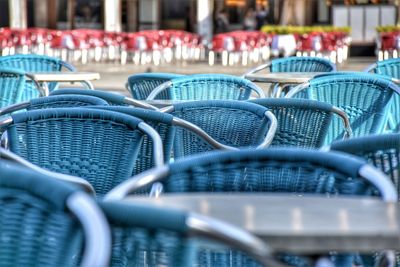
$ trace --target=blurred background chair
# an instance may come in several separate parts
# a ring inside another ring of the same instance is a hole
[[[171,100],[227,100],[225,99],[234,100],[245,100],[249,99],[251,95],[255,93],[258,97],[262,98],[266,96],[261,89],[253,83],[245,79],[234,76],[221,74],[195,74],[192,75],[176,78],[162,84],[153,90],[147,98],[147,100],[151,100],[156,99],[158,95],[165,91],[167,92]]]
[[[26,55],[16,55],[4,56],[0,58],[0,67],[9,68],[15,68],[23,70],[28,73],[47,72],[60,72],[64,69],[68,71],[76,71],[75,67],[64,61],[58,58],[54,57],[47,56],[34,54],[30,54]],[[55,82],[49,84],[49,90],[50,92],[56,89],[58,84]],[[27,90],[32,90],[33,84],[29,83],[26,84]]]
[[[176,104],[163,110],[164,111],[189,122],[199,127],[214,139],[220,143],[231,148],[227,149],[241,149],[246,147],[265,148],[270,145],[274,137],[277,127],[276,117],[267,109],[259,105],[247,102],[228,100],[209,100],[207,101],[194,101]],[[183,129],[177,129],[174,142],[174,158],[178,158],[215,149],[201,139],[200,137]]]
[[[1,205],[0,214],[1,235],[0,244],[0,266],[84,266],[89,267],[94,266],[105,267],[109,265],[111,246],[111,236],[108,224],[103,214],[92,198],[74,186],[7,161],[3,159],[0,162],[0,201]]]
[[[40,90],[39,84],[34,83],[35,87],[26,87],[27,78],[26,72],[22,70],[11,68],[0,68],[0,108],[8,106],[17,103],[21,102],[26,101],[44,94],[44,92]]]
[[[327,135],[329,127],[334,116],[339,116],[343,121],[343,127],[345,131],[343,138],[348,138],[351,134],[351,128],[349,128],[349,123],[347,115],[339,109],[327,103],[304,99],[274,98],[266,98],[262,99],[249,100],[253,103],[264,106],[276,116],[278,125],[271,147],[282,146],[289,146],[309,148],[318,148],[322,146]]]
[[[127,90],[130,92],[131,96],[135,99],[141,100],[145,100],[154,89],[163,83],[171,80],[172,79],[184,76],[185,75],[170,73],[139,73],[141,74],[136,74],[129,76],[126,86]],[[156,99],[171,99],[167,92],[161,92]]]
[[[392,81],[399,85],[400,83],[400,58],[392,59],[378,61],[367,68],[365,71],[383,75],[390,77]],[[394,132],[399,132],[400,128],[400,96],[395,95],[392,102],[391,107],[391,120],[389,120],[390,125],[390,129]]]

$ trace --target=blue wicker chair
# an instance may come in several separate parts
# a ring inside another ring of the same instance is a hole
[[[400,59],[396,58],[397,59],[390,59],[382,61],[379,61],[372,65],[368,67],[365,71],[383,75],[390,77],[392,81],[399,85],[400,83]],[[400,96],[395,95],[392,102],[391,107],[391,116],[389,121],[389,125],[390,129],[394,132],[400,132]]]
[[[130,177],[134,169],[138,152],[142,144],[143,136],[147,135],[152,138],[157,146],[154,153],[156,160],[162,163],[162,142],[157,132],[141,120],[124,114],[108,111],[83,108],[54,108],[37,110],[12,114],[9,118],[4,119],[0,124],[6,132],[9,147],[11,151],[34,164],[51,171],[80,177],[86,179],[94,188],[98,196],[101,197],[115,186]]]
[[[362,73],[354,74],[328,75],[314,79],[309,82],[294,88],[288,93],[287,98],[295,97],[304,90],[305,94],[299,94],[300,98],[305,96],[310,99],[327,102],[343,110],[349,117],[351,128],[355,137],[372,134],[381,133],[384,131],[390,112],[390,106],[393,95],[400,92],[399,88],[393,83],[388,80],[372,74]],[[340,131],[341,126],[341,122],[335,118],[330,129],[326,143],[341,139],[344,133]]]
[[[142,73],[138,74],[135,74],[128,77],[128,81],[126,87],[134,99],[145,100],[152,91],[157,87],[163,83],[175,78],[182,77],[183,75],[171,73]],[[159,95],[156,99],[170,99],[167,93],[168,92],[164,92]]]
[[[81,266],[90,267],[94,266],[103,267],[109,266],[109,262],[111,251],[111,233],[105,217],[92,198],[74,186],[15,164],[3,159],[0,162],[0,226],[1,230],[0,247],[0,266]]]
[[[339,116],[343,121],[343,128],[346,129],[344,138],[348,138],[351,134],[351,130],[348,126],[349,122],[346,113],[327,103],[303,99],[267,98],[266,98],[262,99],[251,100],[250,102],[258,104],[267,108],[277,117],[278,127],[270,147],[279,146],[289,146],[309,148],[318,148],[322,146],[327,135],[330,124],[334,115]]]
[[[249,150],[218,152],[212,152],[196,155],[179,160],[171,164],[145,172],[129,180],[115,188],[107,195],[105,199],[122,199],[133,192],[146,189],[155,183],[160,184],[164,193],[201,192],[282,192],[300,194],[320,194],[328,196],[347,195],[370,195],[378,189],[383,199],[389,201],[397,201],[396,191],[390,181],[385,175],[362,160],[344,153],[297,149],[270,148],[263,150]],[[338,267],[352,266],[353,258],[343,256],[336,258]],[[309,266],[303,264],[304,260],[298,257],[290,256],[283,259],[295,266]]]
[[[245,79],[230,75],[216,74],[194,74],[196,75],[191,75],[173,79],[170,81],[164,83],[153,90],[147,98],[147,100],[154,100],[160,94],[166,91],[171,100],[227,100],[225,99],[234,100],[245,100],[249,99],[252,93],[256,93],[261,98],[265,97],[264,92],[257,86],[253,83]]]
[[[165,164],[170,161],[172,154],[171,154],[173,146],[176,130],[186,131],[197,137],[214,149],[218,149],[222,150],[227,149],[234,149],[233,147],[229,147],[222,144],[215,140],[200,128],[184,120],[166,113],[144,109],[127,107],[107,106],[97,106],[96,109],[108,110],[122,113],[139,118],[152,127],[158,132],[161,138],[163,145]],[[153,155],[154,145],[151,139],[144,136],[143,142],[139,152],[133,175],[140,173],[153,167],[161,165],[156,163],[151,155]]]
[[[97,97],[102,99],[106,101],[109,105],[118,106],[131,106],[148,109],[157,110],[157,108],[142,101],[123,96],[119,94],[98,90],[73,89],[59,89],[50,93],[50,95],[83,95]]]
[[[137,204],[133,201],[105,201],[100,204],[112,228],[113,244],[111,266],[169,266],[173,267],[194,266],[219,266],[223,267],[234,266],[276,266],[270,251],[261,241],[244,231],[225,223],[192,213],[144,204]],[[228,247],[237,250],[209,261],[205,264],[206,254],[209,255],[217,248],[220,252],[222,248]],[[195,220],[203,226],[201,229],[188,222]]]
[[[336,72],[336,67],[333,63],[326,59],[314,57],[291,57],[280,58],[274,59],[251,70],[247,72],[244,76],[248,75],[253,74],[262,70],[266,69],[270,72]],[[291,88],[292,86],[288,85],[287,88],[281,88],[275,85],[273,95],[279,97],[281,96],[282,90],[286,90]]]
[[[220,143],[228,147],[226,149],[241,149],[246,147],[265,148],[269,146],[273,139],[277,126],[276,118],[270,111],[262,106],[242,101],[224,100],[210,100],[206,101],[195,101],[182,103],[167,107],[164,111],[193,124],[204,130],[207,134]],[[215,149],[198,136],[190,132],[183,129],[177,129],[174,142],[174,159]]]
[[[97,105],[102,106],[108,105],[108,103],[103,99],[91,96],[79,95],[56,95],[54,96],[50,96],[32,99],[29,101],[23,102],[5,107],[5,108],[0,109],[0,116],[17,111],[24,110],[30,110],[50,108],[76,107]]]
[[[5,67],[10,67],[19,69],[23,70],[28,73],[31,72],[61,72],[63,68],[69,71],[77,71],[73,66],[66,62],[65,62],[58,58],[43,55],[29,54],[27,55],[13,55],[0,57],[0,68]],[[31,94],[30,98],[34,98],[39,96],[36,91],[32,83],[27,83],[26,88]],[[57,87],[57,83],[54,82],[49,84],[49,91],[54,91]]]
[[[329,148],[333,151],[339,151],[355,155],[368,161],[372,165],[379,169],[389,177],[395,187],[398,194],[400,193],[400,134],[384,134],[380,135],[374,135],[363,137],[354,138],[347,140],[333,142]],[[373,257],[367,256],[362,257],[364,266],[375,266]],[[400,253],[397,253],[396,258],[396,266],[400,266]]]
[[[0,68],[0,108],[8,106],[13,104],[18,103],[29,100],[33,97],[31,93],[33,91],[35,96],[43,95],[43,92],[40,91],[39,87],[35,82],[36,88],[31,87],[32,91],[27,91],[25,86],[27,81],[26,73],[22,70],[10,68]]]
[[[370,163],[390,177],[397,190],[400,194],[400,134],[384,134],[380,135],[374,135],[349,139],[331,143],[330,149],[336,151],[340,151],[358,156],[365,159]]]

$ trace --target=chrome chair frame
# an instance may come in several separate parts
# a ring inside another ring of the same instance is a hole
[[[178,118],[174,116],[174,121],[177,125],[192,131],[196,133],[206,141],[218,149],[233,150],[238,150],[238,148],[225,145],[217,141],[206,133],[206,132],[196,125],[185,120]],[[274,114],[270,111],[266,111],[264,115],[269,120],[271,124],[269,129],[262,143],[261,143],[254,149],[263,149],[268,147],[272,142],[278,127],[278,123],[276,118]],[[174,106],[171,106],[160,109],[160,112],[169,113],[174,112]]]

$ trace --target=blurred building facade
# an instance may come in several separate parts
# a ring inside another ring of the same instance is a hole
[[[390,24],[398,20],[398,8],[400,0],[0,0],[0,26],[9,26],[17,28],[34,27],[41,27],[59,29],[94,28],[112,31],[135,31],[149,29],[182,29],[194,32],[198,32],[206,36],[212,34],[216,15],[223,9],[227,12],[231,30],[241,29],[246,11],[263,6],[267,14],[264,24],[297,25],[328,24],[341,24],[337,26],[352,26],[361,31],[366,31],[360,39],[370,34],[366,28],[370,29],[373,25]]]

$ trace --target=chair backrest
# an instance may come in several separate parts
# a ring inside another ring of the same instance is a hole
[[[40,95],[40,91],[35,87],[31,87],[28,91],[25,85],[26,85],[26,75],[25,71],[13,68],[6,68],[0,67],[0,108],[8,106],[17,103],[29,100]]]
[[[171,80],[172,79],[177,78],[183,76],[183,75],[172,73],[142,73],[138,74],[135,74],[128,77],[127,86],[128,91],[129,91],[134,99],[145,100],[154,89],[163,83]],[[168,90],[159,94],[156,99],[171,99],[168,95]]]
[[[248,102],[228,100],[209,100],[207,101],[195,101],[182,103],[171,106],[167,112],[177,117],[192,123],[200,128],[217,141],[223,145],[239,149],[246,147],[266,148],[271,143],[276,130],[277,125],[275,116],[264,107]],[[181,128],[176,130],[174,145],[174,158],[182,157],[215,149],[201,138],[193,133]]]
[[[318,148],[322,146],[328,131],[334,112],[334,107],[328,103],[325,103],[311,100],[303,99],[268,98],[252,100],[250,102],[266,107],[277,117],[278,127],[270,147],[277,146],[289,146],[309,148]]]
[[[354,138],[347,140],[339,141],[331,143],[330,149],[336,151],[340,151],[358,156],[367,160],[372,165],[379,169],[388,176],[389,176],[395,186],[398,193],[400,193],[400,134],[383,134],[379,135],[373,135],[364,137]]]
[[[138,151],[141,146],[144,135],[149,135],[160,146],[160,138],[156,132],[142,120],[116,112],[83,108],[54,108],[48,109],[36,110],[12,114],[10,118],[4,120],[3,127],[6,131],[10,150],[18,155],[39,166],[52,171],[80,177],[86,179],[94,188],[99,198],[115,186],[130,177],[133,171]],[[162,151],[161,145],[158,150]]]
[[[2,237],[0,241],[0,266],[96,266],[109,266],[111,246],[111,234],[105,217],[92,198],[72,185],[11,163],[3,159],[0,163],[0,224]]]
[[[366,69],[367,72],[372,72],[378,74],[387,76],[393,79],[396,84],[400,84],[400,61],[399,57],[394,59],[390,59],[377,62]],[[390,110],[392,121],[390,121],[391,125],[389,126],[393,132],[400,132],[400,96],[396,94],[393,99]]]
[[[326,59],[314,57],[286,57],[284,58],[273,59],[271,62],[270,69],[271,72],[329,72],[336,71],[336,66],[330,61]]]
[[[256,93],[260,98],[265,97],[264,91],[250,81],[239,77],[221,74],[194,74],[196,75],[191,75],[173,79],[168,82],[166,82],[154,89],[148,97],[147,100],[154,100],[162,91],[167,91],[171,100],[245,100],[249,99],[252,93]]]
[[[132,192],[144,189],[157,182],[162,184],[163,191],[167,193],[184,192],[281,192],[301,194],[306,193],[329,195],[368,195],[373,193],[377,188],[383,199],[390,201],[397,201],[397,194],[389,178],[385,176],[382,172],[367,164],[364,160],[348,154],[337,152],[326,152],[296,148],[271,148],[258,150],[250,149],[235,151],[217,151],[196,155],[175,161],[169,165],[143,173],[119,186],[108,194],[108,199],[121,199]]]
[[[100,98],[106,101],[110,105],[120,106],[124,106],[129,105],[142,108],[157,110],[157,108],[141,101],[126,97],[122,95],[114,93],[98,90],[91,90],[81,89],[70,88],[66,89],[60,89],[52,91],[49,95],[81,95],[92,96]]]
[[[74,67],[58,58],[43,55],[31,54],[26,55],[13,55],[0,57],[0,67],[11,67],[21,69],[27,72],[57,72],[61,71],[63,67],[71,71],[77,71]]]
[[[153,153],[164,153],[164,160],[167,164],[171,157],[172,150],[175,133],[174,118],[172,115],[152,110],[119,106],[98,106],[93,108],[123,113],[140,119],[157,131],[161,138],[163,147],[163,151],[155,151],[153,140],[146,135],[143,137],[143,141],[139,150],[133,173],[131,175],[135,175],[153,167],[157,166],[157,162],[154,161]]]
[[[372,74],[364,73],[356,74],[330,75],[313,79],[308,83],[295,87],[288,93],[287,98],[295,97],[300,92],[305,91],[305,94],[299,95],[306,98],[329,103],[341,109],[348,115],[353,133],[354,137],[383,132],[390,110],[390,106],[393,95],[400,92],[397,86],[387,79],[382,78]],[[338,119],[334,118],[328,137],[327,142],[331,141],[338,140],[342,137],[343,133],[340,133],[340,124]]]
[[[13,55],[0,57],[0,67],[10,67],[19,69],[23,70],[28,73],[31,72],[60,72],[64,68],[70,71],[77,71],[73,66],[66,62],[65,62],[58,58],[43,55],[29,54],[27,55]],[[49,90],[52,91],[57,87],[57,83],[54,82],[49,84]],[[34,86],[30,83],[26,83],[26,88],[34,92],[32,88]]]
[[[6,114],[24,109],[27,110],[43,109],[50,108],[56,108],[77,107],[98,105],[101,106],[107,106],[108,104],[105,100],[95,97],[91,96],[79,95],[53,95],[55,96],[50,96],[32,99],[29,101],[16,104],[8,106],[0,110],[0,116]]]
[[[276,264],[272,257],[272,252],[262,241],[241,229],[220,221],[188,212],[145,204],[138,204],[132,201],[108,201],[99,203],[107,217],[112,229],[113,241],[111,266],[183,266],[234,266],[240,262],[249,266],[281,266]],[[195,220],[198,224],[190,223]]]

